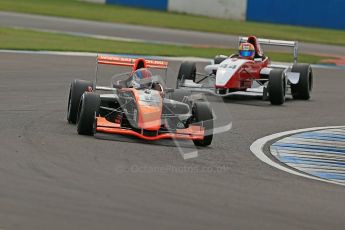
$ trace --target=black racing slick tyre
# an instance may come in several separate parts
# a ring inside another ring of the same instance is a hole
[[[82,96],[80,103],[77,122],[77,130],[78,134],[83,135],[87,135],[92,136],[95,134],[96,130],[96,116],[98,116],[99,112],[100,104],[101,102],[100,95],[91,92],[85,92]]]
[[[89,81],[79,80],[75,80],[70,84],[70,89],[68,101],[67,115],[67,119],[69,123],[74,124],[77,122],[77,116],[80,99],[84,92],[89,91],[90,87],[92,88],[93,84]]]
[[[176,84],[176,88],[179,88],[181,83],[185,80],[191,80],[194,82],[195,82],[196,76],[196,63],[192,62],[183,62],[180,67],[178,75]]]
[[[308,64],[294,64],[291,71],[294,72],[300,73],[299,83],[295,84],[291,84],[291,93],[294,99],[308,100],[310,99],[313,86],[313,74],[311,66]]]
[[[169,98],[172,100],[180,102],[184,102],[186,97],[192,96],[190,95],[192,94],[190,90],[184,89],[175,89],[174,92],[171,93]]]
[[[214,60],[214,64],[220,64],[221,63],[228,58],[227,56],[223,55],[218,55],[216,56],[215,56]]]
[[[272,105],[282,105],[285,101],[286,83],[285,78],[284,71],[279,69],[275,69],[271,71],[269,75],[269,79],[268,88],[269,98]]]
[[[193,140],[195,146],[201,146],[203,147],[208,146],[212,143],[213,135],[213,117],[212,110],[207,102],[196,102],[193,106],[192,110],[193,116],[193,123],[203,125],[205,132],[204,139],[202,140]]]

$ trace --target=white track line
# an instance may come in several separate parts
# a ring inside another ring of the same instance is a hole
[[[156,41],[141,39],[130,38],[113,36],[108,36],[104,35],[94,34],[79,32],[73,32],[57,30],[43,29],[39,29],[31,27],[19,27],[15,26],[14,29],[25,29],[37,32],[51,33],[54,34],[66,35],[78,37],[84,37],[88,38],[104,40],[117,41],[129,42],[144,43],[154,44],[163,45],[169,45],[180,46],[184,47],[189,45],[188,44],[182,43],[168,42],[160,41]],[[222,47],[215,47],[211,46],[209,47],[216,48],[224,48]]]
[[[339,183],[335,181],[332,181],[324,179],[310,175],[305,174],[291,169],[271,160],[264,152],[263,149],[266,144],[271,141],[282,137],[298,133],[327,129],[344,128],[345,126],[331,126],[327,127],[317,127],[302,129],[287,131],[270,135],[259,139],[254,142],[250,147],[251,152],[258,158],[269,165],[281,170],[289,173],[295,175],[315,180],[326,182],[343,186],[345,186],[343,183]]]
[[[89,57],[95,57],[100,54],[102,54],[103,53],[81,52],[76,52],[70,51],[72,52],[62,51],[43,51],[45,50],[40,51],[18,50],[7,50],[5,49],[1,50],[0,48],[0,53],[4,53],[25,54],[48,55],[68,56]],[[213,60],[209,58],[191,57],[178,57],[156,56],[134,55],[124,54],[109,54],[112,55],[123,56],[136,58],[137,57],[152,58],[170,61],[189,61],[194,62],[209,63]],[[325,69],[335,69],[344,70],[345,66],[326,65],[318,64],[314,64],[310,65],[314,68]],[[275,64],[289,65],[292,63],[272,62]]]
[[[70,51],[72,52],[64,51],[43,51],[45,50],[40,51],[18,50],[5,50],[7,49],[1,50],[0,48],[0,53],[4,53],[23,54],[46,55],[68,56],[85,57],[97,57],[97,55],[100,55],[104,53],[83,52],[76,52]],[[121,54],[105,53],[106,54],[112,55],[129,57],[136,58],[142,57],[145,58],[160,59],[170,61],[190,61],[195,62],[210,63],[212,59],[207,58],[191,57],[176,57],[158,56],[136,55],[125,54]]]

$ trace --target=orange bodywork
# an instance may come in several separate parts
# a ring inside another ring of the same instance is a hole
[[[96,127],[97,132],[101,132],[105,133],[116,134],[129,135],[138,137],[145,140],[152,141],[162,139],[174,139],[197,140],[203,140],[204,138],[204,128],[201,126],[194,126],[192,125],[188,127],[190,128],[181,129],[177,129],[176,132],[172,133],[165,133],[159,134],[155,136],[147,136],[141,133],[139,133],[129,129],[125,129],[120,127],[120,124],[110,122],[103,117],[97,117],[97,129]]]
[[[130,88],[131,89],[126,89],[132,91],[136,99],[138,111],[138,128],[149,130],[159,130],[161,126],[162,105],[163,104],[161,98],[161,96],[158,91],[151,91],[156,93],[157,98],[161,99],[160,100],[160,102],[156,104],[158,105],[152,106],[148,105],[144,102],[140,100],[140,96],[137,90]]]
[[[159,130],[161,126],[162,104],[162,100],[154,106],[149,105],[144,102],[140,100],[140,96],[138,91],[136,89],[132,88],[131,88],[120,89],[123,91],[131,91],[134,96],[136,100],[138,111],[138,128],[152,131],[155,130]],[[152,91],[157,93],[156,97],[161,98],[161,96],[158,91]]]

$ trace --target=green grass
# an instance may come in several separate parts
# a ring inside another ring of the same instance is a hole
[[[6,11],[10,11],[67,17],[93,20],[145,25],[159,27],[175,28],[189,30],[204,31],[238,35],[248,35],[252,34],[260,37],[302,41],[316,43],[332,44],[339,45],[345,45],[345,30],[337,30],[310,28],[272,24],[248,22],[229,20],[218,19],[157,11],[106,5],[87,3],[76,0],[0,0],[0,10]]]
[[[218,54],[227,54],[229,55],[236,50],[232,50],[219,48],[201,48],[185,46],[180,46],[142,43],[117,41],[98,39],[89,38],[45,32],[40,32],[24,29],[0,28],[0,49],[27,50],[72,51],[90,52],[103,53],[129,54],[146,55],[169,56],[187,56],[211,58]],[[270,57],[275,61],[292,62],[292,55],[284,53],[269,53]],[[321,57],[312,55],[300,55],[299,60],[306,63],[318,63],[325,57]]]

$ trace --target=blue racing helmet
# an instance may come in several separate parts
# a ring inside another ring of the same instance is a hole
[[[254,57],[255,53],[255,49],[253,45],[250,43],[246,43],[248,42],[240,44],[239,51],[239,56],[242,58],[249,58],[249,59]]]

